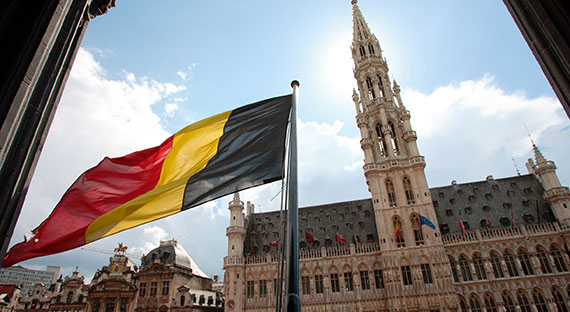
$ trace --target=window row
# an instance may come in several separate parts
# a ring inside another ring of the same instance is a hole
[[[536,245],[536,254],[530,254],[525,248],[521,247],[517,250],[516,254],[506,248],[501,256],[497,251],[490,251],[488,259],[483,259],[480,253],[474,252],[470,260],[466,254],[459,255],[458,260],[449,255],[449,259],[453,277],[455,282],[460,282],[459,275],[462,281],[473,281],[475,275],[478,280],[487,280],[487,274],[484,263],[489,262],[494,278],[502,278],[506,277],[505,270],[509,277],[516,277],[521,275],[532,275],[536,274],[532,262],[534,256],[538,262],[538,266],[543,274],[549,274],[554,272],[553,267],[559,272],[567,272],[568,268],[560,248],[556,245],[552,243],[548,251],[542,245]]]
[[[483,312],[483,308],[488,312],[495,312],[499,311],[497,300],[501,300],[504,307],[504,311],[509,312],[534,312],[531,306],[534,305],[537,312],[550,312],[544,293],[539,289],[535,287],[529,297],[526,291],[521,289],[516,292],[516,297],[506,290],[501,291],[500,298],[496,298],[493,294],[489,292],[485,293],[482,301],[477,294],[471,294],[467,301],[463,296],[459,296],[460,302],[460,307],[462,312]],[[552,296],[557,312],[568,312],[568,307],[566,304],[565,299],[561,291],[558,287],[554,286],[549,291]],[[570,293],[570,284],[566,291]],[[516,308],[517,305],[520,309]],[[548,292],[548,290],[543,291]]]
[[[157,296],[158,290],[159,282],[150,282],[149,285],[149,296]],[[167,296],[169,295],[170,287],[169,289],[170,284],[169,281],[163,281],[161,285],[161,296]],[[139,285],[139,296],[144,298],[147,294],[147,283],[142,281]]]

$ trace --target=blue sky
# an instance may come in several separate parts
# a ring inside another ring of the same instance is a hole
[[[301,82],[299,105],[299,127],[300,204],[309,205],[364,198],[368,196],[361,167],[362,157],[351,94],[354,83],[349,49],[352,38],[352,14],[350,1],[198,1],[174,0],[157,3],[144,0],[120,0],[110,12],[91,21],[56,115],[13,238],[12,245],[47,217],[63,193],[79,174],[97,163],[105,156],[117,156],[155,145],[189,123],[255,101],[291,92],[290,83],[295,78]],[[488,174],[497,178],[516,175],[512,157],[522,173],[526,173],[524,163],[531,154],[530,143],[523,125],[527,124],[534,139],[546,156],[557,163],[560,178],[564,185],[570,185],[569,151],[570,124],[547,81],[502,2],[498,1],[384,1],[360,0],[359,5],[370,27],[379,40],[393,77],[402,88],[404,104],[412,113],[412,126],[417,132],[420,152],[427,160],[426,174],[430,186],[442,186],[455,179],[459,183],[483,180]],[[229,222],[227,207],[229,197],[94,243],[90,247],[111,250],[122,241],[136,254],[146,253],[162,239],[177,239],[207,274],[222,274],[222,260],[227,248],[225,228]],[[109,256],[81,249],[28,261],[22,265],[41,269],[48,265],[61,265],[67,275],[78,265],[81,273],[89,280],[97,268],[107,264]],[[278,184],[243,192],[242,199],[255,201],[259,211],[278,209],[278,200],[270,200],[279,190]]]

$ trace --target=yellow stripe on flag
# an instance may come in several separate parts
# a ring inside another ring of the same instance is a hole
[[[223,134],[224,128],[232,111],[228,111],[203,120],[188,126],[180,131],[174,136],[172,148],[168,154],[162,166],[161,175],[156,187],[152,190],[114,209],[99,217],[90,224],[85,233],[85,241],[88,243],[139,225],[180,212],[187,182],[194,175],[206,167],[210,159],[216,155],[219,141]]]

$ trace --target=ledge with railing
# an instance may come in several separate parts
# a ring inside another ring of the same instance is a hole
[[[442,236],[443,244],[446,245],[450,245],[476,243],[483,241],[488,241],[507,240],[515,238],[538,236],[553,234],[568,230],[569,226],[556,222],[548,223],[529,225],[520,225],[516,227],[501,228],[484,230],[477,229],[477,230],[471,232],[456,234],[447,234]]]

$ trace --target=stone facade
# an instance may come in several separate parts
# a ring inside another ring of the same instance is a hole
[[[523,312],[567,311],[570,294],[569,252],[567,243],[570,239],[570,192],[557,179],[554,162],[545,159],[534,144],[535,159],[528,162],[529,175],[494,180],[491,175],[484,181],[429,189],[424,171],[425,161],[416,144],[417,136],[410,123],[411,114],[404,106],[397,83],[390,80],[387,64],[377,39],[368,27],[357,4],[353,1],[353,45],[354,75],[358,86],[353,95],[364,158],[364,174],[372,198],[299,209],[300,265],[300,297],[303,311],[479,311]],[[226,232],[228,239],[228,256],[224,258],[226,311],[274,311],[279,285],[278,264],[284,218],[279,212],[255,214],[252,203],[244,204],[236,193],[230,204],[230,224]]]

